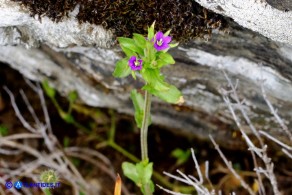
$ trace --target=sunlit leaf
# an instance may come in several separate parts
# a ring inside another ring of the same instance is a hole
[[[122,168],[124,175],[130,179],[137,184],[138,182],[139,184],[139,176],[137,172],[135,164],[127,162],[123,162],[122,164]]]
[[[171,30],[170,28],[168,31],[164,33],[164,36],[168,36],[170,34]]]
[[[170,48],[173,48],[178,46],[179,45],[178,41],[177,43],[171,43],[169,44]]]
[[[138,187],[140,187],[143,194],[146,194],[146,189],[144,189],[148,186],[149,187],[151,192],[153,193],[154,191],[154,184],[151,179],[151,178],[153,171],[153,163],[149,163],[145,161],[141,161],[143,162],[136,163],[135,166],[133,163],[125,162],[122,165],[123,172],[125,176],[132,180]]]
[[[157,67],[160,68],[166,65],[172,64],[176,63],[175,62],[173,58],[169,53],[165,53],[161,52],[159,55],[159,59],[157,61]]]
[[[153,23],[148,29],[148,40],[151,41],[153,39],[154,35],[154,30],[155,22],[153,22]]]
[[[130,38],[120,37],[118,39],[120,45],[122,49],[126,54],[129,57],[133,56],[134,55],[136,54],[134,53],[140,53],[138,54],[143,55],[143,49],[136,44],[134,40]]]
[[[135,42],[139,47],[144,48],[146,43],[146,40],[144,36],[140,34],[134,33],[133,36],[133,38]]]
[[[154,88],[150,85],[145,85],[143,88],[143,89],[148,91],[152,94],[169,103],[177,104],[182,103],[183,103],[183,98],[181,93],[175,86],[171,85],[170,86],[168,90],[166,90],[160,91]]]

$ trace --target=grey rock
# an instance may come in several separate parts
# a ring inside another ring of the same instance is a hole
[[[287,11],[291,11],[292,9],[292,1],[290,0],[266,0],[268,4],[269,4],[275,8],[280,10]]]

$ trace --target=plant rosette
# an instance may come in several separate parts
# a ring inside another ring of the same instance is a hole
[[[169,103],[175,103],[173,104],[183,103],[183,98],[181,93],[175,86],[170,84],[166,82],[160,70],[163,66],[174,64],[175,62],[172,56],[168,52],[169,49],[177,46],[179,43],[171,43],[172,39],[169,35],[170,30],[165,33],[159,31],[155,33],[154,30],[154,22],[148,29],[148,36],[145,38],[143,35],[134,33],[132,38],[119,37],[118,41],[123,51],[126,55],[126,57],[118,61],[115,68],[113,75],[118,78],[126,77],[131,74],[134,79],[136,79],[136,74],[139,72],[145,82],[145,84],[142,89],[147,91],[152,94]]]

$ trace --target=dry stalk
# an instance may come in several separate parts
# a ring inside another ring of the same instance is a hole
[[[25,82],[36,92],[39,97],[45,120],[45,122],[41,122],[30,103],[25,93],[21,90],[20,93],[34,121],[34,124],[28,122],[19,110],[12,92],[6,87],[3,88],[8,94],[10,98],[12,106],[18,118],[21,122],[25,129],[29,131],[28,133],[13,134],[8,136],[0,137],[0,154],[11,155],[11,156],[18,155],[22,153],[27,156],[34,159],[28,162],[25,158],[17,165],[7,162],[3,158],[0,162],[1,167],[0,171],[3,175],[0,179],[0,194],[5,194],[9,193],[16,194],[21,194],[13,188],[8,190],[1,187],[2,185],[5,186],[6,181],[13,181],[23,177],[30,178],[35,182],[39,182],[39,174],[45,167],[48,169],[54,169],[60,176],[62,181],[66,181],[72,188],[72,194],[79,195],[80,191],[86,194],[98,194],[99,188],[87,182],[68,158],[67,156],[74,156],[88,161],[94,164],[106,173],[111,176],[115,175],[111,163],[106,157],[99,153],[90,149],[74,147],[68,148],[64,151],[54,134],[53,134],[43,92],[39,84],[35,85],[28,81]],[[26,144],[25,140],[30,140],[33,139],[43,139],[46,147],[41,152],[32,147]],[[30,190],[22,188],[21,192],[25,194],[32,194]],[[125,194],[129,194],[125,188],[124,190]]]

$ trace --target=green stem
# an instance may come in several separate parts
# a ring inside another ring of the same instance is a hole
[[[151,101],[151,94],[147,91],[145,91],[145,100],[144,109],[144,113],[141,130],[140,136],[141,150],[141,157],[142,161],[148,160],[148,145],[147,141],[148,133],[149,119],[150,115]]]
[[[114,142],[116,129],[116,123],[115,112],[114,114],[113,110],[110,110],[111,119],[111,123],[110,128],[108,140],[111,142]]]
[[[141,153],[141,157],[142,161],[148,161],[148,144],[147,140],[148,136],[148,130],[150,114],[151,104],[151,94],[147,91],[145,91],[145,100],[144,109],[144,113],[141,130],[140,135]],[[152,194],[149,183],[146,183],[144,187],[146,195],[152,195]]]
[[[45,190],[44,188],[44,191],[45,195],[51,195],[51,194],[50,190],[46,188]]]
[[[137,158],[126,150],[124,149],[120,146],[114,142],[110,141],[109,142],[108,140],[107,145],[111,147],[125,156],[134,162],[138,162],[140,160]]]

